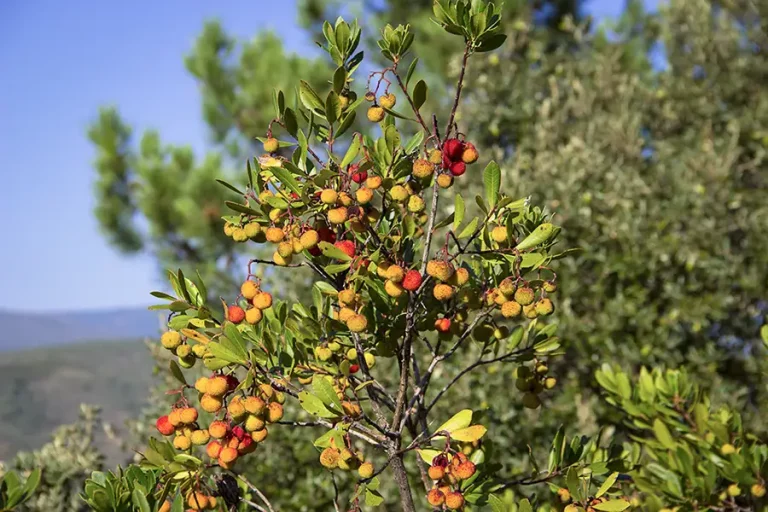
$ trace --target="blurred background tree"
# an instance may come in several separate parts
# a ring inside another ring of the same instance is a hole
[[[501,50],[472,63],[460,128],[474,137],[482,159],[502,162],[504,188],[546,204],[558,214],[568,248],[582,248],[558,263],[561,331],[568,348],[565,367],[554,369],[563,388],[541,413],[495,404],[483,393],[508,384],[514,376],[488,371],[480,387],[469,378],[456,387],[457,406],[488,405],[491,432],[515,457],[507,472],[529,469],[528,446],[542,449],[560,423],[569,423],[571,432],[592,433],[602,425],[620,423],[598,400],[594,371],[603,360],[619,361],[630,373],[642,366],[686,367],[716,404],[727,402],[745,410],[744,423],[765,434],[768,412],[757,408],[768,392],[759,371],[767,369],[757,334],[766,310],[768,279],[768,210],[765,154],[768,147],[768,92],[761,85],[767,77],[765,21],[768,9],[753,2],[672,1],[654,14],[646,13],[640,1],[629,1],[616,24],[592,30],[578,1],[506,1],[509,40]],[[320,61],[285,54],[278,38],[266,32],[239,46],[218,24],[207,24],[185,63],[201,84],[203,115],[210,128],[213,151],[198,164],[190,148],[163,145],[157,133],[145,133],[137,147],[116,110],[103,110],[88,134],[98,149],[97,216],[106,236],[121,251],[154,253],[162,267],[180,267],[192,275],[198,269],[216,295],[240,282],[245,254],[223,234],[220,208],[228,192],[212,183],[218,177],[228,179],[261,149],[254,137],[263,136],[272,115],[271,91],[279,87],[291,96],[297,75],[310,76]],[[360,15],[369,37],[385,22],[409,22],[419,35],[417,53],[427,54],[418,71],[447,85],[458,71],[456,43],[430,21],[432,0],[341,3],[333,0],[303,0],[299,9],[306,30],[317,32],[319,21],[343,12]],[[278,504],[309,511],[319,502],[311,469],[315,455],[287,437],[252,472]],[[281,273],[284,283],[276,292],[287,297],[301,293],[302,275]],[[471,180],[462,180],[465,195],[475,194]],[[292,471],[274,471],[283,464]]]

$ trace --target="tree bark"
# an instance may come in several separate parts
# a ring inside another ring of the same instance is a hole
[[[404,512],[416,512],[412,494],[406,470],[404,464],[402,454],[396,454],[392,459],[390,463],[394,478],[398,485],[401,505]]]

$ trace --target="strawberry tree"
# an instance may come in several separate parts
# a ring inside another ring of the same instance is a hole
[[[297,105],[287,105],[282,90],[274,93],[274,118],[265,129],[263,154],[246,163],[247,189],[220,182],[234,194],[224,232],[236,241],[253,245],[256,256],[246,263],[249,278],[219,304],[207,303],[205,284],[180,272],[168,273],[174,294],[152,293],[166,302],[153,308],[171,310],[161,344],[175,355],[170,369],[181,385],[168,391],[178,400],[156,423],[160,438],[150,440],[142,464],[158,485],[132,488],[132,494],[152,495],[140,505],[148,510],[223,509],[235,506],[272,510],[268,497],[237,473],[238,464],[259,463],[253,453],[266,449],[273,429],[308,428],[315,432],[318,470],[324,467],[336,489],[335,472],[355,472],[344,502],[335,506],[353,510],[382,504],[381,478],[392,478],[399,492],[399,507],[406,511],[429,508],[453,510],[500,501],[493,492],[561,477],[564,448],[553,449],[555,463],[542,478],[518,482],[503,482],[484,427],[472,410],[453,411],[451,417],[437,417],[457,381],[492,364],[508,365],[519,399],[526,408],[536,409],[557,384],[546,363],[560,348],[551,322],[558,282],[552,263],[559,255],[553,251],[559,229],[540,208],[502,193],[500,168],[493,161],[480,168],[478,151],[457,123],[464,80],[473,55],[493,50],[503,43],[499,9],[491,2],[443,0],[435,3],[435,22],[465,42],[457,85],[441,115],[421,112],[429,91],[425,81],[412,79],[420,61],[408,54],[414,37],[409,26],[385,27],[378,45],[387,65],[361,76],[360,27],[340,19],[323,25],[324,48],[337,67],[324,90],[315,90],[307,81],[298,81]],[[275,278],[298,267],[309,267],[315,277],[309,304],[279,301],[279,290],[266,289],[258,277],[268,271]],[[482,180],[485,192],[468,208],[465,198],[450,191],[455,180]],[[438,387],[432,384],[449,359],[467,362]],[[352,131],[362,109],[372,127],[364,133]],[[203,365],[206,375],[188,382],[186,368]]]

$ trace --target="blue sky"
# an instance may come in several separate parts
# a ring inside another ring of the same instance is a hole
[[[168,143],[188,143],[201,152],[206,146],[206,136],[196,84],[185,71],[182,60],[207,18],[218,17],[230,33],[246,39],[262,28],[271,28],[283,36],[288,49],[302,53],[313,46],[297,25],[295,0],[272,2],[265,0],[134,0],[127,2],[88,0],[0,0],[0,217],[3,221],[0,257],[0,308],[19,310],[75,310],[144,305],[150,302],[148,292],[162,287],[155,264],[148,256],[124,257],[109,247],[99,233],[92,211],[93,152],[84,131],[100,105],[116,104],[136,133],[156,127]],[[586,9],[597,17],[616,16],[624,0],[591,0]]]

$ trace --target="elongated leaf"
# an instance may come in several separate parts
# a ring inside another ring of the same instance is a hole
[[[330,411],[325,405],[321,399],[304,391],[301,391],[298,396],[301,407],[310,414],[323,418],[333,418],[337,416],[334,412]]]
[[[542,244],[550,240],[556,233],[558,228],[556,228],[552,223],[544,223],[540,225],[515,247],[519,251],[529,249]]]
[[[493,208],[497,203],[499,195],[501,178],[501,172],[498,165],[495,161],[491,161],[486,167],[484,171],[483,178],[484,182],[486,199],[490,208]]]
[[[469,237],[474,233],[477,228],[478,222],[479,224],[479,220],[476,216],[457,236],[458,239],[461,239]]]
[[[310,110],[318,110],[322,112],[325,106],[324,104],[318,95],[306,81],[302,80],[301,79],[299,92],[300,94],[300,98],[305,107]]]
[[[185,385],[187,385],[186,380],[178,364],[173,359],[169,363],[170,370],[172,375],[180,382]]]
[[[470,443],[479,440],[486,434],[487,430],[483,425],[474,425],[472,426],[456,430],[451,434],[451,439],[457,441]]]
[[[327,96],[325,104],[326,118],[330,124],[333,124],[340,118],[342,111],[340,99],[338,95],[335,91],[331,91]]]
[[[145,494],[139,489],[134,489],[132,495],[132,502],[134,506],[134,510],[137,510],[141,512],[151,512],[151,510]]]
[[[281,167],[269,167],[268,170],[285,186],[293,192],[294,192],[300,196],[302,192],[298,182],[297,182],[292,173],[285,169]]]
[[[491,512],[509,512],[503,501],[495,495],[491,494],[488,499],[488,503],[491,508]]]
[[[353,162],[358,155],[360,151],[361,145],[361,138],[358,136],[353,136],[353,139],[340,165],[342,169],[346,167]]]
[[[455,199],[455,206],[453,224],[453,230],[457,231],[463,221],[465,213],[465,204],[463,198],[460,194],[456,194]]]
[[[472,421],[473,411],[469,409],[465,409],[456,414],[434,431],[436,432],[445,431],[452,433],[455,431],[469,427]]]
[[[654,433],[659,442],[667,449],[675,449],[676,444],[668,428],[659,418],[654,420],[653,427]]]
[[[261,216],[262,213],[251,208],[247,206],[231,201],[225,201],[225,205],[231,209],[238,212],[248,214],[246,215]]]
[[[584,497],[582,491],[581,485],[581,481],[578,476],[576,468],[572,467],[568,471],[566,475],[566,484],[569,491],[572,497],[577,501],[581,501]]]
[[[333,88],[336,93],[340,95],[346,83],[347,75],[346,69],[342,65],[335,70],[333,78]]]
[[[216,179],[217,182],[225,187],[241,196],[243,196],[246,194],[242,191],[241,191],[232,185],[225,181],[220,179]]]
[[[600,487],[596,493],[594,497],[599,497],[606,493],[614,484],[619,476],[619,472],[615,472],[610,475]]]
[[[341,413],[343,412],[342,404],[332,386],[324,376],[315,374],[313,378],[312,383],[312,390],[314,395],[321,399],[321,400],[325,405],[333,408],[336,412]]]
[[[419,110],[424,103],[426,102],[428,89],[426,84],[424,80],[419,80],[414,88],[413,95],[413,100],[415,109]]]
[[[406,74],[405,83],[406,87],[408,86],[414,72],[417,66],[419,60],[418,58],[414,58],[410,65]]]
[[[247,362],[242,359],[236,354],[230,350],[224,347],[218,342],[212,342],[208,344],[208,348],[211,353],[214,357],[229,363],[235,363],[244,364]],[[207,363],[208,362],[206,359],[206,366],[209,367]]]
[[[327,242],[320,242],[318,245],[324,256],[343,261],[347,262],[352,260],[349,255],[342,251],[342,250]]]
[[[597,504],[592,506],[597,510],[608,512],[620,512],[626,509],[630,506],[630,502],[620,499],[616,499]]]
[[[532,508],[530,502],[527,498],[523,498],[518,504],[518,512],[532,512]]]
[[[434,458],[443,452],[437,450],[431,449],[421,449],[417,451],[419,455],[426,463],[431,464]]]

